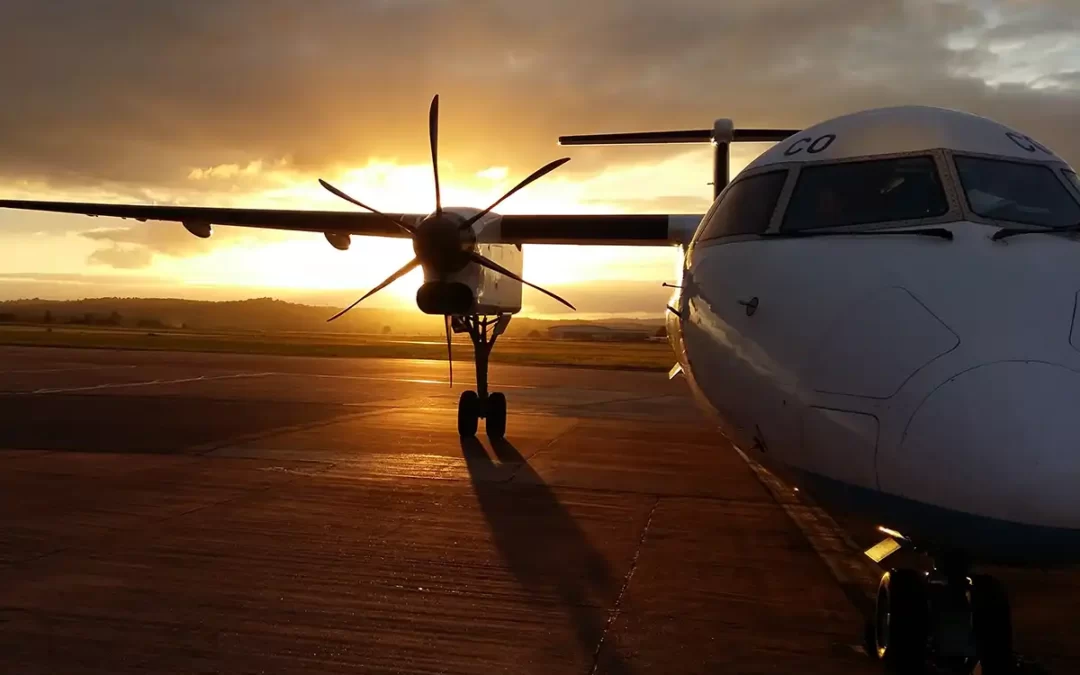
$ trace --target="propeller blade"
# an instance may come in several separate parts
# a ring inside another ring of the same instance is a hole
[[[527,177],[483,211],[471,217],[462,224],[459,229],[463,230],[467,229],[506,199],[521,189],[543,176],[569,161],[570,157],[566,157],[553,161],[537,170],[534,173]]]
[[[401,221],[383,213],[359,201],[321,179],[319,179],[320,184],[326,189],[337,196],[341,198],[376,214],[394,223],[410,234],[415,234],[415,228]]]
[[[408,263],[366,294],[346,308],[327,320],[328,323],[340,317],[364,300],[408,273],[418,266],[421,263],[415,258]]]
[[[549,296],[570,308],[576,311],[576,308],[566,300],[555,294],[525,280],[511,271],[475,252],[469,253],[472,261],[482,266],[501,273],[511,278],[535,289]]]
[[[442,213],[440,185],[439,181],[437,152],[438,146],[438,130],[439,108],[438,109],[439,98],[437,94],[432,98],[429,114],[429,134],[435,185],[436,211],[437,215]]]
[[[445,324],[448,353],[449,375],[449,382],[451,389],[453,385],[452,345],[451,318],[450,315],[445,315]]]

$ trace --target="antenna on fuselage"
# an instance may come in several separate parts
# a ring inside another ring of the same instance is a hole
[[[779,142],[797,133],[798,130],[764,129],[735,129],[732,119],[717,119],[712,129],[571,135],[559,137],[559,145],[620,145],[699,143],[711,143],[714,148],[713,183],[713,198],[717,197],[730,180],[730,145],[734,142]]]

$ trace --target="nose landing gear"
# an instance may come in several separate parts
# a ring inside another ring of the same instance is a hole
[[[923,673],[928,662],[957,675],[969,675],[979,663],[985,675],[1010,675],[1017,672],[1012,642],[1011,612],[1006,594],[1001,584],[987,574],[968,575],[969,564],[962,556],[950,555],[935,559],[934,570],[928,573],[910,569],[893,569],[883,575],[879,586],[872,628],[868,636],[870,653],[882,662],[891,674]]]
[[[501,438],[505,436],[507,407],[505,396],[500,392],[488,393],[488,369],[489,357],[498,336],[504,332],[511,319],[511,314],[501,314],[494,317],[475,315],[453,316],[450,324],[455,333],[468,332],[473,345],[476,373],[477,391],[467,390],[460,395],[458,405],[458,434],[464,438],[475,436],[480,418],[486,419],[486,432],[489,438]]]

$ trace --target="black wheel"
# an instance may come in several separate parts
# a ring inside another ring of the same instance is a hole
[[[488,407],[486,419],[486,432],[489,438],[501,439],[505,436],[506,425],[507,405],[505,396],[501,393],[492,393],[488,399]]]
[[[904,569],[895,569],[885,573],[880,581],[876,605],[874,639],[877,656],[892,673],[918,673],[924,667],[927,653],[928,621],[929,612],[926,576],[916,570]]]
[[[1010,605],[1003,586],[991,576],[981,574],[972,576],[971,599],[972,617],[977,653],[984,675],[998,675],[1014,673],[1016,669],[1013,652],[1013,636]]]
[[[464,438],[475,436],[478,427],[479,411],[479,398],[475,391],[469,390],[463,392],[459,398],[458,411],[458,427],[459,435]]]

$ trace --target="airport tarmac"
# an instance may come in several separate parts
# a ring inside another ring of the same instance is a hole
[[[455,425],[457,395],[472,383],[472,369],[458,362],[454,389],[446,385],[446,362],[0,347],[0,670],[21,675],[65,673],[880,673],[860,650],[859,577],[869,569],[846,540],[863,532],[830,533],[828,524],[748,465],[697,411],[681,378],[669,382],[663,374],[492,364],[493,389],[506,392],[510,409],[506,442],[460,441]],[[1056,674],[1078,670],[1080,648],[1070,646],[1079,574],[999,573],[1014,591],[1018,646]]]

